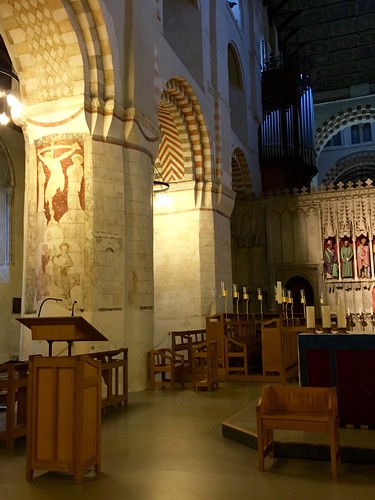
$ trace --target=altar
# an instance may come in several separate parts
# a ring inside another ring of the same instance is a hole
[[[340,427],[351,426],[357,427],[364,426],[375,429],[375,334],[369,333],[323,334],[311,334],[303,333],[298,336],[299,369],[300,386],[331,387],[337,387],[340,423]]]

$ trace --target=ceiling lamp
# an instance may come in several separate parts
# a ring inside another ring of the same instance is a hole
[[[159,171],[158,166],[160,164],[159,160],[156,160],[154,164],[154,175],[153,188],[153,192],[156,193],[163,191],[168,190],[170,186],[168,182],[166,182],[162,176],[161,172]]]
[[[16,82],[17,87],[19,84],[19,80],[16,74],[6,68],[0,67],[0,76],[4,75],[9,78],[12,83],[11,88],[0,88],[0,125],[4,126],[8,124],[11,118],[15,123],[21,115],[22,109],[22,105],[18,98],[12,92],[14,89],[13,82]]]

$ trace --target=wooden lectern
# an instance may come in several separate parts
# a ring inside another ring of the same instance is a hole
[[[49,344],[49,355],[52,356],[52,348],[53,342],[60,341],[64,341],[68,343],[68,355],[71,356],[71,349],[73,341],[104,341],[108,339],[102,334],[82,316],[64,316],[62,317],[30,317],[18,318],[18,321],[30,329],[33,340],[46,340]]]
[[[81,483],[83,473],[93,466],[96,473],[100,472],[101,397],[101,363],[86,355],[56,357],[31,356],[29,366],[28,406],[27,421],[27,449],[26,478],[31,481],[35,470],[67,472],[74,474],[74,480],[76,484]]]
[[[101,385],[101,363],[86,355],[71,356],[71,346],[74,341],[90,341],[107,340],[107,338],[82,317],[65,316],[67,317],[28,317],[17,319],[24,325],[30,328],[33,340],[48,340],[50,356],[30,356],[27,425],[27,463],[26,478],[32,479],[34,470],[73,472],[76,484],[82,482],[82,473],[90,467],[94,467],[95,472],[100,472]],[[68,341],[68,356],[52,356],[52,344],[56,341]]]

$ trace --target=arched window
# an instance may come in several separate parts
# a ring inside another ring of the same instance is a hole
[[[13,170],[10,158],[4,145],[0,139],[0,266],[7,266],[13,263],[13,250],[11,230],[12,228],[12,214],[14,190]]]

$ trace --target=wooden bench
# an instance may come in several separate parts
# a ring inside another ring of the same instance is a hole
[[[27,429],[26,422],[28,375],[29,366],[27,362],[8,362],[0,365],[0,401],[5,411],[1,414],[0,441],[5,442],[6,448],[10,448],[14,445],[14,440],[20,437],[26,436]]]
[[[266,385],[263,389],[261,398],[256,408],[258,444],[258,460],[259,470],[264,471],[264,460],[267,455],[273,455],[274,439],[273,430],[289,430],[327,433],[329,437],[332,476],[337,476],[337,465],[339,458],[339,425],[336,388],[325,388],[285,386],[274,386]]]
[[[105,351],[101,351],[94,353],[90,353],[89,356],[94,359],[101,362],[101,370],[103,382],[101,408],[104,409],[127,404],[128,398],[128,348],[118,348],[120,349]]]

